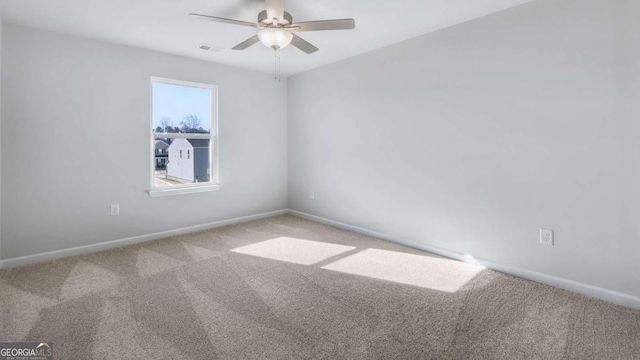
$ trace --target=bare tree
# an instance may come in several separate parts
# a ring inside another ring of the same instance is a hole
[[[184,119],[180,124],[181,126],[180,130],[184,133],[207,133],[209,132],[201,127],[201,121],[199,117],[195,115],[187,115]]]
[[[200,127],[201,121],[196,115],[189,115],[184,118],[184,120],[180,122],[182,132],[192,132],[188,130],[197,129]]]
[[[173,123],[169,117],[162,117],[160,121],[160,125],[164,130],[166,132],[170,132],[169,129],[170,131],[173,127]]]

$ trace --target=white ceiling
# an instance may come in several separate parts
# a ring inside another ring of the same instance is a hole
[[[233,51],[232,47],[255,34],[256,29],[192,19],[186,14],[193,12],[254,22],[258,12],[264,9],[264,1],[257,0],[12,0],[0,0],[0,15],[4,22],[21,24],[53,31],[71,34],[246,68],[268,73],[273,72],[273,51],[258,43],[245,51]],[[355,18],[356,30],[312,32],[298,34],[321,49],[317,52],[308,56],[292,46],[283,49],[281,55],[282,75],[287,76],[370,51],[388,45],[528,2],[532,0],[397,0],[393,1],[363,0],[286,0],[285,8],[296,21],[305,21],[344,18]],[[208,52],[197,48],[200,42],[225,49],[220,53]]]

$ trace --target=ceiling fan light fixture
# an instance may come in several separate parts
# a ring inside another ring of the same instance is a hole
[[[289,45],[293,39],[293,35],[288,31],[276,28],[266,28],[258,32],[258,36],[261,43],[270,48],[273,48],[274,50],[281,49]]]

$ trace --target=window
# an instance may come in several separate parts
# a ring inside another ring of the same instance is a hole
[[[151,114],[150,139],[152,144],[150,174],[151,181],[149,195],[153,197],[158,196],[208,191],[219,189],[217,151],[217,86],[152,77],[151,82]],[[158,157],[158,153],[165,155],[161,162]],[[186,150],[186,158],[182,157]]]

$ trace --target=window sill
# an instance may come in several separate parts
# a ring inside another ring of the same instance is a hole
[[[218,191],[222,186],[218,184],[212,184],[210,185],[203,185],[186,187],[168,188],[160,188],[152,189],[147,191],[149,197],[156,197],[176,195],[197,193],[213,191]]]

